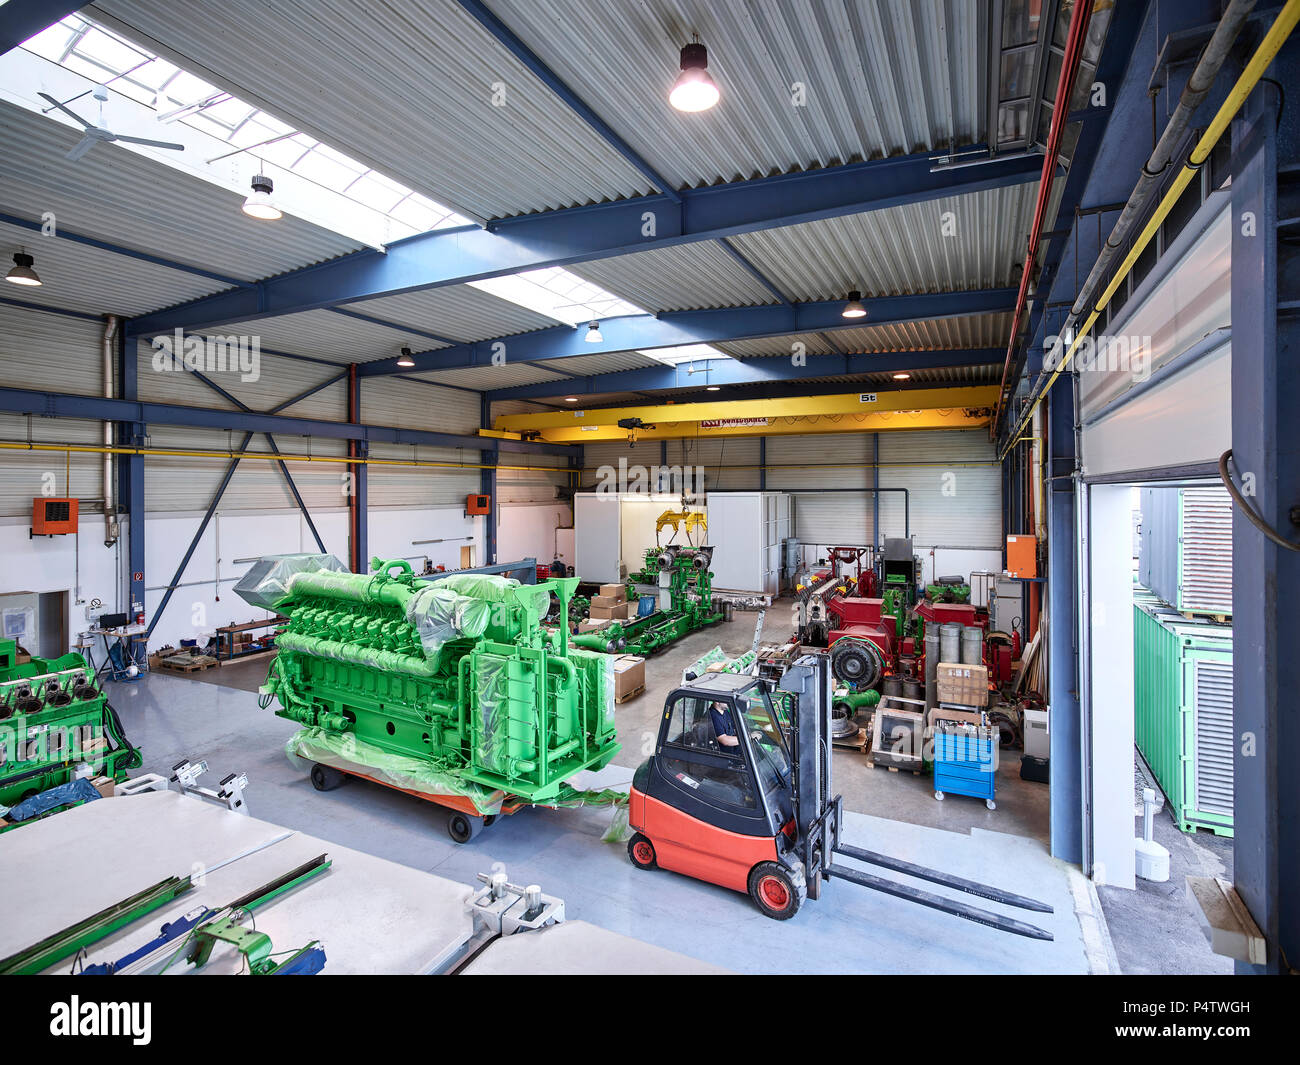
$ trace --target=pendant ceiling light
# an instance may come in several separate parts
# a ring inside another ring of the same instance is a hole
[[[397,360],[396,365],[403,368],[410,368],[415,366],[414,361],[412,357],[412,353],[410,347],[402,347],[400,355]]]
[[[842,317],[852,319],[867,317],[867,310],[861,299],[861,292],[854,290],[848,293],[847,302],[841,313]]]
[[[39,286],[43,284],[40,278],[34,270],[34,258],[23,250],[13,256],[14,265],[6,275],[6,280],[16,284],[28,286]]]
[[[720,95],[717,86],[707,69],[708,57],[707,48],[696,40],[682,47],[680,61],[681,71],[669,95],[669,102],[675,109],[685,112],[700,112],[713,107],[718,101]]]
[[[273,190],[273,181],[264,175],[258,174],[252,178],[252,192],[245,201],[242,207],[243,212],[251,217],[261,220],[279,220],[282,216],[282,212],[274,204],[271,197]]]
[[[585,342],[590,343],[599,343],[603,342],[603,337],[600,331],[598,321],[593,321],[589,323],[588,330],[585,336]]]

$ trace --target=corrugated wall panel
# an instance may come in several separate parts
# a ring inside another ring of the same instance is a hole
[[[817,495],[813,489],[867,488],[872,484],[873,447],[871,434],[835,434],[831,435],[775,436],[768,439],[766,453],[768,465],[766,487],[771,490],[787,490],[794,494],[793,534],[805,543],[825,545],[871,544],[874,540],[872,497],[870,493],[835,492]]]
[[[667,454],[669,466],[703,467],[704,485],[711,490],[759,489],[759,472],[758,468],[760,447],[758,437],[732,437],[733,438],[679,440],[668,442]]]
[[[464,434],[478,433],[480,418],[479,398],[477,394],[455,389],[441,388],[431,384],[397,380],[380,377],[363,380],[361,387],[361,420],[366,423],[391,427]],[[469,451],[469,461],[478,461],[478,451]]]
[[[1001,477],[994,447],[983,430],[954,431],[906,431],[880,434],[881,486],[907,487],[910,491],[911,529],[916,545],[997,549],[1001,542]],[[902,536],[904,527],[903,504],[898,494],[881,494],[881,531],[884,536]]]
[[[267,411],[314,386],[338,375],[341,369],[318,364],[263,354],[257,360],[255,380],[244,381],[240,372],[229,370],[204,373],[216,384],[255,411]],[[239,409],[190,372],[163,368],[171,364],[161,356],[155,366],[155,356],[164,355],[142,339],[139,343],[138,384],[140,400],[231,410]],[[334,421],[346,421],[346,379],[341,379],[282,411],[286,415]]]
[[[500,469],[497,475],[497,502],[502,503],[543,502],[555,500],[558,496],[558,488],[569,484],[569,467],[564,456],[502,452],[501,463],[506,466],[515,465],[533,467],[532,469]]]
[[[479,468],[392,466],[373,464],[368,469],[368,499],[370,508],[397,506],[464,506],[468,495],[480,490],[480,472]],[[376,444],[370,448],[370,457],[404,460],[416,459],[421,461],[454,464],[479,462],[479,452],[425,447],[414,448],[408,445]]]

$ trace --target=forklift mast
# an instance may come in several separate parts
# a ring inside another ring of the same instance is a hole
[[[831,783],[830,745],[827,741],[831,704],[828,656],[804,655],[794,661],[779,680],[778,689],[793,694],[793,711],[790,718],[793,799],[798,840],[806,840],[825,811],[829,798]]]

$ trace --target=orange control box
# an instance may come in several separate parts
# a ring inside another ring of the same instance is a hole
[[[466,515],[485,515],[490,513],[490,496],[483,494],[471,494],[467,496],[466,507]]]
[[[74,498],[37,497],[33,499],[32,535],[44,535],[71,534],[77,532],[78,514],[78,500]]]
[[[1006,536],[1006,572],[1010,577],[1022,579],[1037,578],[1037,547],[1036,538],[1031,535],[1020,534]]]

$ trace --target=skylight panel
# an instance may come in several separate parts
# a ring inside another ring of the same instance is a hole
[[[701,343],[654,349],[640,350],[638,353],[667,365],[674,367],[686,363],[708,359],[730,359],[731,357],[710,345]]]
[[[560,267],[550,267],[469,283],[473,286],[569,325],[575,325],[602,318],[644,314],[644,310],[582,279]]]

